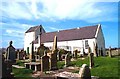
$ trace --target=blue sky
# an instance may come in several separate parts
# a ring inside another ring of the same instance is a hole
[[[113,47],[118,47],[118,3],[117,1],[119,0],[110,0],[106,0],[106,2],[99,0],[89,0],[89,2],[86,0],[30,0],[25,2],[17,0],[9,1],[6,0],[1,2],[0,11],[0,18],[1,16],[0,25],[0,35],[0,47],[5,47],[5,49],[8,45],[10,40],[14,41],[13,42],[13,46],[16,48],[23,48],[24,44],[24,34],[26,30],[33,26],[39,25],[42,24],[42,25],[47,32],[57,31],[58,30],[74,28],[79,27],[87,26],[92,25],[101,24],[105,39],[105,42],[106,48],[110,46]]]

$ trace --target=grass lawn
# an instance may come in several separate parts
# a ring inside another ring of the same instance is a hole
[[[95,64],[95,65],[91,70],[92,77],[93,76],[99,76],[100,78],[101,79],[107,79],[105,78],[110,79],[120,79],[117,77],[120,77],[120,73],[118,76],[118,69],[120,69],[120,67],[118,65],[118,59],[120,59],[120,55],[119,57],[112,57],[114,58],[106,57],[96,57],[94,58]],[[19,69],[13,68],[13,73],[15,73],[15,77],[17,77],[17,79],[31,79],[33,78],[28,78],[26,77],[30,77],[33,71],[29,69]],[[69,65],[74,66],[81,67],[83,63],[84,64],[90,65],[89,64],[89,59],[87,56],[84,60],[78,59],[75,61],[71,61],[71,64]],[[64,67],[64,61],[60,61],[56,64],[58,64],[58,68],[60,69]],[[23,63],[19,61],[18,60],[18,65],[24,66],[23,65]],[[78,73],[80,71],[73,71],[74,73]],[[20,77],[24,77],[25,78],[20,78]],[[120,61],[119,62],[120,64]]]
[[[107,78],[111,79],[109,78],[114,79],[112,78],[117,79],[119,78],[117,77],[120,77],[118,74],[118,70],[119,68],[118,64],[118,60],[120,57],[112,57],[114,58],[106,57],[96,57],[94,58],[95,64],[94,68],[91,69],[91,74],[94,76],[98,76],[103,79],[106,78]],[[72,61],[71,64],[71,66],[75,66],[80,67],[83,65],[81,64],[85,64],[89,65],[89,58],[88,57],[83,60],[79,59],[75,60],[77,61]],[[64,62],[59,62],[58,65],[61,69],[63,65],[64,67]],[[75,71],[73,72],[77,73],[80,71]]]

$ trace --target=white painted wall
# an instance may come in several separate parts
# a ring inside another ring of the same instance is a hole
[[[27,32],[29,33],[25,33],[24,42],[24,49],[27,53],[27,47],[29,47],[29,53],[30,51],[30,44],[35,38],[35,33],[33,32]]]
[[[101,50],[102,47],[103,50],[103,55],[105,55],[105,42],[103,34],[101,27],[100,25],[98,33],[96,37],[96,41],[98,45],[98,50]]]
[[[80,51],[81,51],[81,55],[83,51],[83,46],[86,54],[88,52],[86,48],[85,50],[85,40],[88,40],[88,43],[91,48],[91,49],[93,53],[93,42],[95,42],[95,41],[94,37],[93,39],[89,39],[79,40],[65,41],[63,41],[57,42],[57,44],[58,48],[62,48],[67,49],[67,46],[69,47],[68,50],[72,52],[72,54],[75,49],[76,49]],[[43,44],[45,45],[43,46],[46,46],[50,48],[53,47],[53,42],[48,42]]]

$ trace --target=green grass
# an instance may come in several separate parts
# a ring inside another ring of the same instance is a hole
[[[103,79],[104,78],[108,77],[112,79],[114,78],[112,77],[116,78],[120,77],[119,75],[118,77],[118,68],[119,70],[118,62],[118,58],[120,58],[120,57],[112,57],[114,58],[106,57],[96,57],[94,58],[95,64],[95,65],[91,70],[91,74],[94,76],[98,76]],[[76,61],[72,61],[71,64],[71,66],[75,66],[80,67],[83,65],[81,64],[85,64],[89,65],[89,59],[87,56],[84,60],[78,59]],[[64,68],[61,66],[64,66],[64,62],[59,62],[58,65],[60,68]],[[78,73],[80,71],[73,71],[74,73]]]
[[[28,77],[30,77],[33,71],[29,69],[24,69],[26,68],[20,69],[12,67],[14,68],[12,69],[15,76],[15,78],[20,79],[25,79]],[[28,78],[29,79],[31,78]]]

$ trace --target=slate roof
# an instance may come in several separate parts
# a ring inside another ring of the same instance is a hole
[[[66,30],[62,30],[58,32],[57,31],[55,32],[50,32],[41,34],[41,43],[49,42],[53,42],[54,37],[56,34],[57,38],[57,41],[69,41],[67,40],[71,41],[69,40],[74,40],[89,39],[94,38],[98,27],[98,25],[93,25],[95,26],[89,26],[83,27],[72,29]]]
[[[42,26],[40,25],[32,27],[31,27],[24,33],[33,32],[40,27]]]

